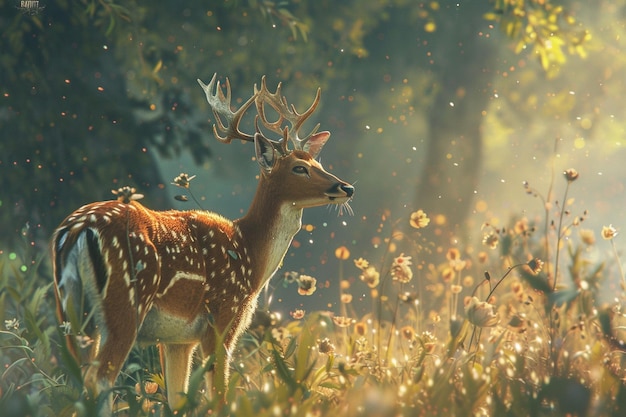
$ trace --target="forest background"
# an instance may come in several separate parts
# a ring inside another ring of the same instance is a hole
[[[362,256],[374,255],[389,232],[383,226],[386,219],[401,219],[419,207],[433,219],[424,241],[434,242],[432,264],[448,245],[477,243],[482,239],[482,222],[504,227],[512,214],[543,212],[524,192],[524,180],[553,200],[550,189],[555,174],[576,167],[581,177],[575,198],[577,206],[588,209],[587,226],[599,230],[604,224],[624,225],[626,214],[623,210],[626,109],[623,104],[626,57],[624,50],[626,2],[622,1],[366,1],[229,1],[182,5],[178,2],[40,1],[36,9],[25,9],[17,2],[1,0],[0,5],[0,208],[0,252],[9,253],[17,239],[44,251],[53,228],[74,209],[90,201],[114,198],[110,191],[129,184],[146,196],[142,202],[152,208],[198,208],[193,202],[181,203],[172,198],[181,191],[170,183],[179,172],[197,175],[192,188],[202,207],[236,219],[246,211],[254,191],[258,169],[249,144],[220,145],[212,138],[210,110],[195,78],[208,81],[214,73],[231,81],[236,101],[246,100],[263,74],[271,87],[283,81],[284,93],[299,110],[308,106],[318,86],[322,87],[322,102],[314,119],[333,134],[321,157],[325,165],[340,177],[355,182],[354,217],[338,216],[321,207],[305,213],[305,230],[298,235],[284,267],[315,276],[328,287],[336,284],[334,249],[343,246]],[[331,292],[319,291],[314,298],[323,305]],[[409,227],[405,220],[393,227]]]

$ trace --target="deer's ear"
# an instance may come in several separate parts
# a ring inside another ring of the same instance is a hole
[[[276,157],[274,148],[271,142],[261,134],[257,132],[254,136],[256,158],[259,164],[263,171],[267,173],[271,172],[275,162],[275,157]]]
[[[311,136],[305,144],[303,150],[309,153],[313,159],[317,158],[317,157],[321,150],[324,145],[330,136],[330,132],[326,131],[322,131]]]

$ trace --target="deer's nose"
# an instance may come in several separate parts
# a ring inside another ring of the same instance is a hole
[[[337,182],[329,189],[324,194],[332,200],[339,198],[352,197],[354,191],[354,187],[350,185],[345,183],[341,183]]]
[[[342,190],[346,193],[348,197],[352,197],[352,196],[354,192],[354,188],[352,185],[346,184],[344,184],[340,186],[341,190]]]

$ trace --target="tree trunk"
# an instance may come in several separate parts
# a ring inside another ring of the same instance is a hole
[[[457,8],[458,17],[444,21],[436,31],[443,35],[439,40],[448,44],[438,46],[437,51],[445,51],[445,56],[435,57],[436,65],[440,66],[439,90],[429,116],[429,133],[427,155],[417,186],[416,207],[424,209],[429,216],[444,215],[447,221],[444,229],[455,235],[462,230],[463,223],[470,211],[474,192],[478,184],[482,161],[482,140],[481,123],[492,92],[491,83],[496,55],[496,41],[479,34],[487,26],[482,16],[487,10],[487,2],[464,2]],[[444,243],[448,236],[438,233],[434,224],[431,230],[444,239],[436,243]]]

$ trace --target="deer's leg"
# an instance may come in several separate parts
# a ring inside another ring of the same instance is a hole
[[[98,236],[91,230],[80,233],[73,245],[67,245],[69,231],[60,231],[54,247],[57,253],[55,259],[55,278],[57,285],[56,297],[62,308],[67,313],[72,312],[70,319],[78,324],[78,328],[73,331],[82,333],[79,337],[87,339],[85,334],[93,336],[93,342],[88,356],[80,351],[76,359],[87,361],[88,367],[83,380],[89,395],[97,396],[113,387],[116,379],[136,339],[137,319],[136,309],[129,297],[129,290],[126,285],[118,285],[115,276],[123,276],[124,271],[113,270],[110,278],[103,265],[110,265],[110,259],[100,253],[100,242]],[[110,398],[105,404],[112,405]],[[106,415],[106,409],[99,414]],[[114,280],[113,284],[108,282]]]
[[[216,326],[211,326],[202,338],[200,351],[204,367],[209,359],[214,356],[213,366],[205,374],[206,392],[208,400],[215,399],[220,402],[224,401],[229,379],[229,369],[232,350],[234,345],[232,336],[229,332],[229,326],[223,324],[218,318]]]
[[[99,347],[98,352],[93,364],[90,368],[87,375],[93,375],[94,369],[98,392],[105,388],[112,388],[135,342],[136,334],[134,331],[125,333],[109,334]]]
[[[171,410],[179,409],[184,403],[183,401],[188,390],[188,386],[192,357],[197,344],[160,344],[161,363],[165,378],[167,397],[168,403]]]
[[[108,417],[112,415],[113,411],[113,397],[109,390],[113,387],[118,376],[134,344],[135,338],[134,332],[130,332],[126,335],[122,334],[109,335],[105,338],[100,334],[94,335],[94,342],[91,350],[89,364],[84,377],[84,382],[87,394],[95,399],[101,395],[106,395],[106,399],[98,412],[98,416],[103,417]]]
[[[208,333],[202,342],[200,346],[200,355],[202,359],[202,366],[206,369],[207,363],[211,358],[214,353],[214,338],[211,328]],[[213,363],[211,367],[206,371],[204,375],[206,390],[205,389],[206,396],[209,401],[214,398],[214,391],[216,384],[214,383],[215,373],[215,363]]]

